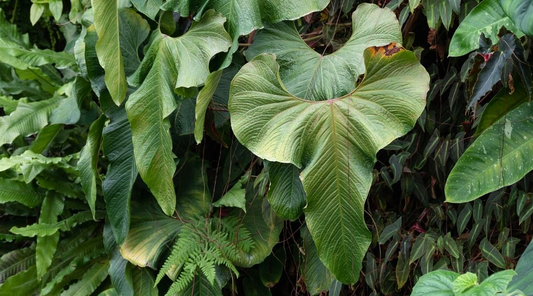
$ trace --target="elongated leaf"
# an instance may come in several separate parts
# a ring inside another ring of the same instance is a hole
[[[497,35],[501,27],[504,26],[509,30],[513,32],[520,37],[522,34],[512,20],[508,17],[499,2],[515,2],[504,0],[484,0],[472,10],[464,20],[460,24],[453,36],[449,48],[449,56],[455,57],[464,55],[475,49],[479,48],[479,39],[482,34],[491,39],[492,43],[497,43],[499,39]],[[512,4],[505,9],[511,9]],[[515,1],[518,2],[528,2],[526,1]]]
[[[529,102],[520,105],[483,132],[461,157],[452,170],[446,182],[445,191],[447,201],[458,203],[471,201],[483,195],[516,182],[533,169],[533,162],[529,156],[533,142],[533,108]]]
[[[516,266],[515,270],[517,274],[512,280],[509,284],[508,291],[513,291],[519,289],[527,295],[533,294],[533,243],[529,243],[528,247],[526,249],[522,254]]]
[[[479,74],[473,89],[468,108],[473,108],[482,97],[491,90],[494,85],[501,80],[502,75],[502,71],[508,59],[512,56],[515,46],[515,36],[508,34],[503,36],[498,44],[499,50],[494,53]]]
[[[498,250],[485,238],[481,241],[480,246],[480,247],[483,257],[484,257],[492,263],[497,266],[501,268],[505,268],[506,266],[505,260],[504,258]]]
[[[393,12],[388,9],[380,9],[376,4],[361,4],[352,15],[352,36],[342,48],[332,54],[323,56],[312,49],[302,40],[294,26],[288,23],[281,23],[268,26],[257,34],[251,47],[246,51],[246,55],[249,60],[261,53],[270,53],[275,54],[280,66],[280,77],[289,93],[299,98],[314,101],[325,100],[340,97],[349,93],[354,89],[359,75],[364,73],[363,51],[368,47],[375,46],[381,46],[394,42],[400,43],[402,39],[399,24]]]
[[[83,276],[79,281],[72,285],[66,290],[60,296],[87,296],[92,294],[104,280],[108,276],[109,261],[104,263],[95,263]]]
[[[136,85],[143,83],[130,97],[126,104],[126,110],[131,125],[134,151],[137,167],[141,176],[167,215],[171,215],[175,208],[175,193],[172,179],[176,168],[172,153],[172,141],[169,131],[169,122],[167,117],[176,109],[176,103],[174,99],[174,89],[184,89],[198,86],[204,83],[209,73],[208,65],[210,60],[216,53],[224,51],[230,46],[229,36],[223,29],[224,18],[219,14],[211,10],[206,12],[200,21],[194,23],[189,31],[184,35],[174,38],[160,34],[154,38],[145,58],[132,78]]]
[[[454,287],[453,283],[457,278],[460,275],[452,271],[442,270],[437,271],[429,273],[420,277],[418,281],[413,289],[411,296],[425,296],[429,295],[436,296],[453,296],[455,295],[453,291]]]
[[[11,227],[10,232],[24,236],[28,237],[32,237],[36,236],[41,237],[49,236],[53,235],[58,232],[59,228],[59,226],[55,224],[43,224],[37,223],[24,227]]]
[[[52,262],[52,259],[56,251],[59,238],[59,231],[50,236],[37,236],[36,255],[36,259],[37,275],[39,279],[41,279]],[[63,212],[64,204],[63,198],[50,192],[44,199],[39,218],[39,224],[53,224],[57,222],[57,217]]]
[[[100,65],[105,69],[105,83],[115,104],[120,105],[126,96],[127,86],[123,60],[120,44],[119,21],[119,0],[91,0],[92,5],[94,12],[94,24],[96,32],[98,36],[98,40],[96,44],[96,50]]]
[[[378,242],[381,244],[383,244],[389,239],[398,233],[401,227],[402,223],[402,217],[401,217],[394,222],[386,226],[383,230],[379,237]]]
[[[44,194],[40,191],[36,190],[32,184],[27,184],[13,180],[3,179],[0,178],[0,204],[8,202],[17,202],[29,207],[35,207],[41,204],[44,197]]]
[[[303,279],[304,279],[307,290],[311,295],[317,295],[328,290],[332,282],[335,278],[319,259],[317,249],[307,228],[302,228],[300,231],[303,241],[303,247],[305,251],[304,260],[301,265]]]
[[[370,242],[370,236],[363,217],[363,205],[371,183],[371,172],[377,151],[412,128],[423,109],[428,88],[429,76],[419,64],[414,54],[404,50],[395,43],[385,47],[367,49],[364,54],[366,76],[356,90],[344,97],[317,102],[304,100],[289,93],[279,79],[279,67],[273,55],[260,55],[243,67],[233,80],[229,106],[232,119],[232,127],[237,139],[255,154],[270,161],[289,162],[299,167],[303,167],[302,180],[307,196],[306,221],[318,249],[320,258],[337,279],[345,283],[354,283],[358,277],[362,259]],[[257,118],[252,123],[248,118]]]
[[[96,181],[98,172],[97,171],[98,157],[100,149],[102,133],[106,118],[104,116],[100,116],[90,127],[86,144],[81,152],[80,159],[78,163],[78,167],[80,172],[80,177],[84,193],[85,193],[88,204],[93,214],[93,219],[95,219],[95,207],[97,192],[97,185]]]
[[[203,136],[204,127],[206,112],[208,106],[211,101],[219,83],[222,76],[223,71],[221,70],[210,73],[206,80],[205,86],[199,93],[196,100],[195,115],[195,124],[194,131],[195,139],[197,144],[201,143]]]
[[[35,265],[35,247],[29,247],[11,251],[11,252],[4,254],[0,259],[0,283],[3,283],[6,279]]]
[[[271,182],[268,193],[268,200],[272,208],[280,218],[295,220],[301,215],[306,204],[306,198],[304,189],[300,177],[300,170],[295,166],[291,164],[284,164],[272,162],[264,163],[268,170],[269,177]]]
[[[110,163],[107,170],[106,178],[102,185],[103,193],[106,204],[107,210],[114,236],[118,244],[122,244],[127,236],[129,230],[130,216],[130,201],[133,185],[137,177],[138,173],[135,163],[131,133],[131,129],[124,106],[116,107],[107,93],[103,93],[100,99],[103,111],[110,120],[110,123],[103,129],[103,151]]]
[[[491,99],[490,103],[486,106],[481,117],[476,130],[476,134],[479,135],[484,131],[491,126],[506,114],[520,105],[528,101],[529,101],[529,97],[522,83],[515,82],[515,87],[514,91],[511,95],[507,89],[503,89],[495,95],[495,97]]]

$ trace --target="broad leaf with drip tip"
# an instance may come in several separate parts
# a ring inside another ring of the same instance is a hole
[[[272,161],[293,164],[302,169],[301,177],[307,196],[307,205],[304,211],[308,228],[316,244],[320,258],[329,270],[342,282],[352,284],[358,280],[362,259],[370,243],[370,235],[364,219],[364,203],[372,182],[372,171],[377,152],[398,137],[402,136],[412,128],[423,110],[430,77],[419,63],[414,54],[393,43],[385,47],[374,47],[366,49],[363,55],[366,75],[355,90],[344,96],[322,101],[305,100],[290,93],[280,79],[279,66],[274,55],[267,54],[259,55],[241,69],[232,82],[229,105],[232,127],[238,140],[259,157]]]

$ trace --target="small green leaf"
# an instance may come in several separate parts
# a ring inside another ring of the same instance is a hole
[[[387,241],[392,237],[397,234],[401,228],[402,222],[402,217],[400,217],[394,222],[386,226],[381,233],[378,240],[379,244],[383,244]]]
[[[501,253],[486,239],[488,238],[484,238],[481,242],[480,244],[480,248],[483,256],[485,258],[495,265],[501,268],[506,268],[506,265],[505,260]]]
[[[328,290],[332,282],[335,278],[319,259],[317,249],[307,228],[303,227],[300,232],[303,239],[304,259],[304,264],[301,265],[301,270],[304,281],[308,291],[312,295],[317,295]]]
[[[236,207],[242,209],[246,214],[246,198],[245,200],[246,189],[242,186],[246,187],[247,180],[244,180],[244,183],[241,181],[238,182],[227,192],[217,201],[213,203],[213,206],[218,207],[224,206],[225,207]]]
[[[460,213],[458,217],[458,220],[456,224],[459,235],[461,235],[466,227],[472,216],[473,211],[472,207],[468,202],[463,208]]]
[[[451,233],[448,232],[444,238],[445,249],[454,257],[457,258],[461,257],[460,256],[459,250],[455,241],[451,236]]]
[[[219,70],[214,72],[210,73],[206,80],[205,85],[199,93],[196,99],[195,116],[195,123],[194,132],[196,143],[200,144],[203,138],[204,126],[207,107],[208,107],[217,89],[219,83],[222,77],[223,71]]]

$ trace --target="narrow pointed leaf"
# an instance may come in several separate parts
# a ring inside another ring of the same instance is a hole
[[[40,280],[46,272],[51,263],[56,250],[59,239],[59,231],[50,236],[39,237],[37,238],[36,253],[36,257],[37,275]],[[39,224],[52,224],[56,223],[58,219],[57,217],[63,212],[64,204],[63,198],[55,194],[49,193],[44,199],[39,220]]]
[[[87,296],[92,294],[104,280],[108,275],[109,261],[104,263],[95,263],[83,276],[79,281],[72,285],[66,290],[60,296]]]
[[[176,108],[176,103],[174,97],[174,89],[184,89],[198,86],[204,84],[209,73],[208,65],[211,58],[217,53],[227,50],[230,44],[229,36],[223,28],[224,18],[219,14],[211,10],[206,12],[200,21],[194,23],[188,32],[180,37],[174,38],[160,34],[155,37],[142,63],[132,79],[135,84],[141,84],[139,88],[131,95],[126,104],[126,110],[131,125],[134,151],[137,167],[141,176],[167,215],[171,215],[175,208],[175,196],[173,178],[176,167],[172,152],[172,141],[169,130],[170,125],[168,117]]]
[[[96,51],[100,64],[105,71],[105,83],[110,93],[112,98],[116,105],[120,105],[125,98],[127,89],[126,76],[125,76],[123,59],[120,46],[119,21],[119,0],[91,0],[94,13],[94,24],[96,32],[98,36],[98,40],[96,44]]]
[[[102,184],[102,188],[107,210],[113,233],[118,244],[122,244],[127,236],[129,230],[130,216],[130,201],[133,185],[137,177],[138,173],[135,163],[131,133],[131,129],[124,106],[116,107],[107,93],[102,95],[100,99],[103,111],[110,120],[110,123],[103,129],[103,151],[109,161],[106,177]]]
[[[100,116],[90,127],[86,144],[82,150],[78,164],[78,168],[80,172],[80,177],[84,193],[92,213],[95,220],[95,206],[97,194],[97,178],[98,176],[97,167],[101,142],[102,132],[106,120],[105,116]]]
[[[337,279],[345,283],[354,283],[358,278],[362,259],[370,242],[370,234],[366,227],[363,214],[364,201],[368,193],[372,178],[371,173],[377,151],[411,129],[424,108],[430,75],[419,65],[415,55],[394,44],[384,47],[367,49],[364,54],[366,76],[359,86],[349,95],[320,102],[304,100],[289,93],[279,79],[279,67],[273,55],[260,55],[243,67],[233,80],[230,96],[229,108],[232,118],[232,127],[238,140],[259,157],[272,161],[290,163],[303,168],[302,181],[307,194],[306,221],[318,249],[320,258]],[[252,123],[248,118],[257,118]]]
[[[302,264],[301,263],[302,274],[307,290],[312,295],[317,295],[328,290],[335,278],[319,259],[316,247],[308,230],[304,226],[300,231],[303,241],[303,247],[305,251],[304,260]]]
[[[205,85],[199,93],[196,100],[195,115],[195,122],[194,133],[195,139],[197,144],[200,144],[203,138],[204,127],[206,112],[220,81],[223,71],[219,70],[214,72],[213,72],[207,77]]]

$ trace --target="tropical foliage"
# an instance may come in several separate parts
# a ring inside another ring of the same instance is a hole
[[[224,1],[218,0],[13,0],[0,5],[0,295],[321,295],[529,295],[533,293],[531,226],[533,203],[531,180],[533,144],[533,112],[530,50],[533,38],[533,3],[528,0],[379,0],[375,1],[333,0]]]

